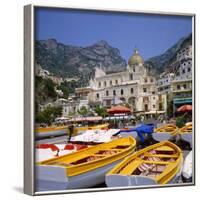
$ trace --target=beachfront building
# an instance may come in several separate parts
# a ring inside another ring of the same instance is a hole
[[[143,58],[139,53],[137,49],[135,49],[133,55],[129,58],[127,69],[124,71],[115,73],[107,74],[100,68],[96,68],[94,80],[93,78],[90,82],[90,88],[94,89],[90,94],[92,100],[96,102],[101,102],[101,104],[107,107],[110,107],[119,103],[128,103],[134,112],[140,113],[148,115],[149,114],[164,113],[167,107],[166,94],[158,94],[155,77],[150,75],[149,74],[148,68],[145,67]]]
[[[90,107],[89,103],[90,101],[90,94],[94,90],[88,87],[83,87],[85,88],[76,88],[74,94],[70,94],[68,99],[66,103],[62,105],[62,116],[65,117],[69,117],[77,114],[78,110],[84,107],[89,111]]]
[[[172,92],[172,89],[171,84],[174,79],[175,75],[174,73],[169,73],[163,72],[159,77],[156,84],[157,84],[157,88],[159,93],[162,94],[167,94]]]
[[[69,117],[75,115],[77,113],[79,105],[79,102],[75,101],[68,101],[67,103],[62,106],[62,116],[65,117]]]
[[[182,50],[180,54],[179,52],[177,55],[177,60],[179,60],[180,64],[178,71],[176,76],[172,82],[173,101],[174,111],[174,113],[176,109],[182,105],[187,104],[192,104],[192,49],[190,44],[189,46]]]
[[[177,108],[185,104],[192,104],[192,47],[189,43],[185,48],[181,49],[177,54],[175,62],[171,64],[173,69],[174,73],[169,72],[169,73],[165,72],[160,75],[158,80],[157,81],[158,92],[161,94],[166,93],[164,94],[168,94],[168,102],[172,101],[173,103],[173,113],[175,113]]]

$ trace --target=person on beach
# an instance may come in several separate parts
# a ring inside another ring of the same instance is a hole
[[[72,123],[71,126],[70,124],[68,128],[69,130],[68,137],[69,135],[68,139],[68,142],[70,142],[74,129],[74,125]]]

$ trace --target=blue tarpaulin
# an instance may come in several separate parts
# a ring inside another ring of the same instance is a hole
[[[119,134],[125,132],[129,132],[136,131],[139,138],[140,138],[141,142],[144,142],[145,141],[143,133],[144,134],[152,134],[154,130],[154,124],[141,124],[133,128],[131,128],[128,130],[121,130],[117,133]]]

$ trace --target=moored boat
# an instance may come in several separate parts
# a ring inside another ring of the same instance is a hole
[[[152,135],[153,139],[156,141],[160,142],[162,141],[175,139],[176,135],[178,131],[178,127],[172,124],[168,124],[166,125],[161,126],[157,128],[156,128],[153,134]]]
[[[66,135],[67,133],[67,126],[51,126],[47,127],[39,127],[35,129],[35,137],[38,139],[48,137],[57,136]]]
[[[40,144],[36,146],[35,151],[35,162],[39,162],[47,160],[53,158],[68,154],[75,152],[81,149],[87,148],[87,145],[77,144]]]
[[[193,169],[193,164],[192,166],[193,160],[193,155],[191,150],[188,155],[186,157],[184,161],[182,172],[182,176],[183,180],[187,182],[191,182],[192,181]]]
[[[101,144],[78,151],[77,152],[62,156],[58,158],[51,159],[46,161],[37,163],[36,168],[36,181],[37,191],[54,190],[72,189],[81,188],[86,188],[94,186],[99,184],[105,181],[105,175],[110,169],[135,150],[136,143],[135,138],[129,137],[127,138],[123,138],[111,141],[111,142]]]
[[[39,127],[35,129],[35,135],[36,139],[41,139],[41,138],[57,136],[66,135],[69,133],[69,129],[68,126],[51,126],[47,127]],[[87,126],[80,126],[82,127],[74,126],[74,127],[72,131],[72,135],[76,135],[82,133],[87,130],[91,130],[106,129],[108,128],[109,124],[99,124],[101,125]]]
[[[82,126],[78,127],[78,126],[74,128],[73,133],[73,135],[75,135],[83,133],[88,130],[103,130],[108,128],[109,124],[107,123],[103,124],[100,124],[92,126]]]
[[[189,143],[191,148],[192,148],[192,123],[187,123],[185,126],[180,129],[179,128],[178,134],[181,140],[185,141]]]
[[[108,142],[112,141],[115,137],[112,136],[116,135],[120,130],[121,129],[109,129],[101,130],[97,129],[99,130],[88,130],[83,133],[73,137],[70,140],[70,142],[77,143],[86,143],[84,144],[90,143],[88,144],[92,143],[95,144]]]
[[[165,141],[152,145],[137,152],[123,160],[122,162],[117,165],[110,171],[106,175],[106,185],[109,187],[135,186],[150,185],[166,184],[171,183],[175,183],[181,174],[182,165],[183,159],[183,155],[181,149],[173,143],[168,141]]]

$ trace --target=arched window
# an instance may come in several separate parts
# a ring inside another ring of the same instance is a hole
[[[118,80],[115,80],[115,84],[117,85],[118,84]]]
[[[112,86],[112,80],[110,80],[110,86]]]
[[[121,89],[121,95],[125,94],[124,93],[123,89]]]
[[[101,82],[99,82],[99,89],[101,86]]]
[[[106,81],[104,81],[104,85],[106,88]]]
[[[99,98],[99,93],[98,94],[97,92],[96,97]]]
[[[117,91],[113,90],[113,94],[115,97],[116,93],[116,92]]]
[[[107,97],[109,95],[109,91],[107,89],[106,94]]]

